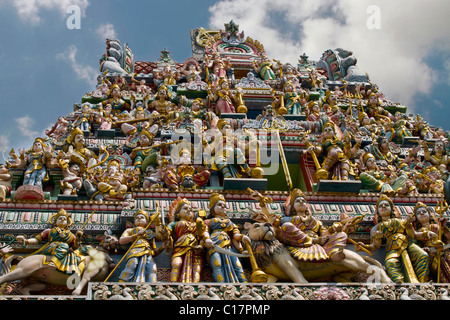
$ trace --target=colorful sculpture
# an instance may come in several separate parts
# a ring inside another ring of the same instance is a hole
[[[238,283],[247,282],[242,265],[238,255],[243,253],[244,249],[241,242],[250,240],[244,235],[242,235],[237,227],[226,215],[226,201],[224,197],[217,193],[213,193],[209,199],[209,207],[210,211],[205,222],[206,230],[210,236],[213,245],[205,243],[208,248],[206,254],[207,260],[212,271],[213,282],[225,282]]]
[[[376,210],[374,218],[376,224],[371,234],[371,243],[367,245],[359,243],[360,246],[373,252],[381,247],[383,238],[387,241],[386,250],[385,267],[389,276],[394,282],[399,283],[409,282],[414,283],[423,283],[428,281],[429,271],[429,255],[416,244],[411,241],[411,239],[421,239],[424,233],[419,233],[412,228],[411,219],[409,215],[405,221],[399,217],[393,202],[387,195],[381,195],[376,204]]]

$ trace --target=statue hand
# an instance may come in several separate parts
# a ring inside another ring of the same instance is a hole
[[[246,235],[243,235],[241,240],[243,244],[244,243],[245,245],[246,241],[249,245],[251,242],[250,238]]]
[[[20,244],[21,242],[21,244],[25,242],[25,237],[23,236],[17,236],[16,239]]]
[[[206,239],[204,243],[205,243],[205,247],[208,248],[212,248],[214,245],[212,240],[210,239]]]
[[[315,152],[316,148],[315,146],[310,146],[307,148],[307,152],[311,154]]]
[[[0,247],[1,246],[4,248],[0,249],[0,254],[3,254],[4,255],[14,251],[14,250],[10,245],[6,245],[5,247],[5,243],[0,243]]]

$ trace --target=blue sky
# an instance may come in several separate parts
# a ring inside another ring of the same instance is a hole
[[[450,23],[446,16],[450,10],[450,1],[440,1],[332,0],[168,0],[164,1],[84,0],[0,0],[0,151],[8,151],[12,148],[29,148],[35,137],[44,136],[43,132],[60,117],[73,111],[73,104],[80,102],[84,93],[93,91],[99,68],[99,59],[105,51],[105,37],[114,37],[130,46],[136,60],[156,61],[166,47],[175,61],[182,62],[192,55],[189,34],[190,30],[200,27],[223,30],[223,25],[233,19],[245,34],[262,43],[270,58],[296,64],[299,56],[304,52],[314,60],[318,60],[322,52],[331,48],[342,47],[353,51],[358,60],[358,67],[365,71],[387,96],[406,105],[412,113],[419,113],[432,124],[449,130],[450,99]],[[67,24],[70,14],[65,11],[69,5],[77,5],[82,12],[80,29],[68,29]],[[368,28],[367,21],[372,16],[368,8],[374,4],[379,11],[379,28]]]

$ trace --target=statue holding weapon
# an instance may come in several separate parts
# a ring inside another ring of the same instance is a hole
[[[134,216],[134,227],[129,228],[124,231],[119,240],[120,245],[124,245],[132,242],[132,244],[121,260],[117,264],[113,270],[105,280],[104,283],[108,280],[122,262],[126,259],[126,264],[119,278],[119,282],[157,282],[157,267],[152,257],[159,255],[166,248],[165,243],[159,248],[156,247],[156,235],[154,231],[148,228],[154,224],[158,227],[162,222],[158,219],[160,215],[159,210],[150,217],[146,211],[139,209]]]

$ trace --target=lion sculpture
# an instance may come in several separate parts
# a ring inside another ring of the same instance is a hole
[[[272,225],[268,222],[255,222],[246,226],[248,230],[248,235],[251,241],[251,247],[258,267],[268,275],[268,282],[292,282],[304,284],[310,282],[351,282],[358,273],[372,274],[377,282],[384,283],[392,283],[392,281],[388,276],[379,262],[372,258],[360,255],[348,249],[344,249],[345,258],[341,261],[307,262],[303,261],[299,261],[292,257],[287,249],[280,241],[275,238],[275,231]]]

